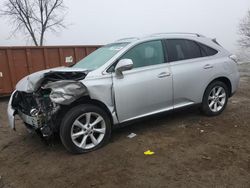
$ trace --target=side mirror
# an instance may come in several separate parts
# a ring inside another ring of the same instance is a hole
[[[130,59],[121,59],[117,64],[115,68],[115,71],[116,75],[121,77],[123,76],[122,72],[128,70],[129,70],[133,68],[133,61]]]

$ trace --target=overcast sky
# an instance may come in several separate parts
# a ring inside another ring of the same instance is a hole
[[[237,32],[239,20],[246,15],[247,10],[250,9],[250,0],[65,0],[65,4],[68,8],[66,23],[70,26],[58,34],[47,33],[45,45],[70,45],[104,44],[109,43],[120,38],[135,36],[141,37],[142,36],[162,32],[195,32],[203,34],[209,37],[215,38],[227,49],[233,51],[237,50],[237,41],[238,37]],[[8,38],[11,28],[6,20],[0,18],[0,46],[19,45],[28,45],[32,44],[25,41],[22,35],[18,35],[14,38]]]

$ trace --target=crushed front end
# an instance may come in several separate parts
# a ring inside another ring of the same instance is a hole
[[[28,93],[20,91],[15,91],[15,92],[12,97],[11,107],[14,109],[14,113],[20,115],[18,116],[22,119],[26,126],[29,130],[33,130],[41,132],[43,137],[47,137],[52,135],[51,134],[56,130],[54,130],[55,120],[56,114],[60,108],[61,107],[57,104],[53,103],[50,99],[49,95],[50,93],[49,89],[44,90],[40,88],[40,91],[35,93]]]
[[[8,113],[9,124],[11,128],[15,129],[15,115],[18,115],[23,121],[28,130],[35,131],[44,137],[49,137],[58,130],[58,124],[60,121],[59,113],[62,106],[66,106],[70,104],[79,98],[87,93],[87,88],[79,81],[85,78],[86,72],[82,70],[72,70],[68,68],[56,70],[50,71],[50,70],[34,73],[28,76],[23,79],[17,84],[16,89],[12,94],[9,102],[7,111]]]

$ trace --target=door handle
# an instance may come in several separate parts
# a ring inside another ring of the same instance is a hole
[[[202,68],[207,69],[213,68],[213,65],[209,64],[207,64]]]
[[[160,72],[162,73],[158,74],[157,78],[158,76],[158,78],[162,78],[170,76],[172,74],[169,72]]]

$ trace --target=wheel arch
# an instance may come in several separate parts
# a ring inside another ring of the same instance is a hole
[[[110,111],[106,105],[102,102],[98,100],[94,99],[92,99],[88,96],[83,96],[78,99],[70,104],[71,105],[61,105],[61,108],[58,114],[57,115],[58,118],[55,119],[60,119],[60,121],[57,121],[56,124],[57,130],[60,127],[62,118],[69,110],[77,105],[82,104],[92,104],[97,106],[104,110],[107,114],[110,120],[112,127],[114,123],[111,112]]]
[[[90,96],[84,96],[80,98],[73,102],[71,105],[76,106],[74,105],[81,104],[92,104],[97,106],[104,110],[108,115],[112,124],[113,124],[113,120],[112,115],[110,111],[106,105],[102,102],[98,100],[94,99],[91,99]]]
[[[230,79],[224,76],[220,76],[222,77],[218,77],[209,82],[209,83],[206,87],[203,93],[203,97],[207,88],[212,82],[219,81],[223,82],[228,88],[229,90],[229,97],[233,96],[232,95],[232,85]]]

